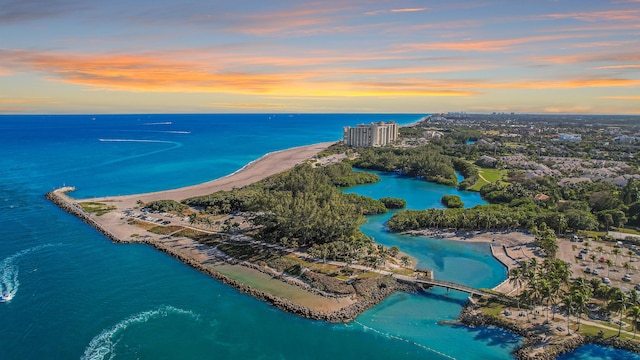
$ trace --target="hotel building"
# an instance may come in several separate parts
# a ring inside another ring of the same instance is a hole
[[[368,124],[360,124],[355,127],[346,126],[343,130],[343,142],[345,146],[360,147],[379,147],[395,143],[398,138],[398,125],[392,121],[386,122],[379,122]]]

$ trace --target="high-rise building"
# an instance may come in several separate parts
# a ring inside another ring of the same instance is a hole
[[[369,124],[360,124],[355,127],[346,126],[343,130],[343,141],[344,145],[355,147],[377,147],[395,143],[398,138],[398,126],[394,121],[384,122],[381,121]]]

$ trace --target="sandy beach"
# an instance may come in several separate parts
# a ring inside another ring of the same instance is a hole
[[[222,190],[229,190],[256,182],[290,168],[311,158],[334,143],[329,142],[293,148],[268,154],[230,175],[201,184],[164,191],[132,195],[85,199],[74,199],[67,194],[75,189],[68,186],[51,192],[46,196],[63,209],[79,217],[116,243],[141,243],[149,245],[178,259],[188,265],[208,274],[217,279],[253,296],[266,301],[284,310],[300,314],[307,317],[332,321],[343,321],[354,317],[368,307],[349,297],[338,298],[321,296],[285,282],[275,279],[271,276],[242,265],[227,262],[227,256],[216,249],[199,243],[189,238],[161,235],[149,232],[129,222],[130,218],[124,212],[137,206],[138,201],[148,202],[158,200],[170,199],[178,201],[194,196],[205,195]],[[101,216],[86,213],[79,204],[86,201],[107,203],[115,208]],[[171,222],[175,225],[188,226],[179,219],[171,218]],[[209,232],[202,229],[198,231]],[[236,279],[242,279],[239,283]]]
[[[91,201],[112,203],[119,208],[131,208],[135,206],[137,201],[148,202],[165,199],[179,201],[196,196],[204,195],[223,190],[230,190],[254,183],[272,175],[279,173],[307,160],[336,142],[326,142],[311,145],[292,148],[268,154],[250,163],[241,169],[234,173],[218,179],[196,185],[163,191],[131,195],[106,197],[87,199],[78,199],[78,201]]]

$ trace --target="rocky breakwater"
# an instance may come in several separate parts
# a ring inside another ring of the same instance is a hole
[[[114,242],[124,242],[107,229],[105,228],[91,217],[81,206],[67,196],[66,193],[76,191],[75,187],[64,187],[52,191],[46,194],[45,197],[61,209],[77,217]]]
[[[355,291],[356,302],[336,311],[321,311],[295,303],[291,301],[254,288],[235,280],[216,271],[197,260],[184,255],[165,243],[152,236],[138,237],[134,239],[122,239],[118,237],[92,218],[80,205],[66,195],[67,192],[75,191],[74,187],[64,187],[48,193],[44,196],[63,210],[79,218],[115,243],[141,243],[146,244],[175,258],[183,263],[192,267],[222,282],[235,288],[239,291],[254,297],[280,309],[305,318],[334,322],[347,322],[353,320],[361,313],[378,304],[390,295],[398,291],[415,292],[421,290],[418,286],[399,282],[391,276],[386,276],[375,278],[356,280],[353,284]]]

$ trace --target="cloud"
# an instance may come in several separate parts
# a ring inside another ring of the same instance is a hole
[[[629,64],[625,65],[619,65],[603,66],[594,68],[595,70],[612,69],[640,69],[640,64]]]
[[[407,50],[434,51],[444,50],[445,51],[464,51],[491,52],[507,50],[515,46],[536,42],[547,42],[587,36],[585,35],[549,35],[545,36],[535,36],[494,40],[474,40],[450,42],[418,43],[412,43],[401,45],[400,48]]]
[[[53,101],[40,98],[36,98],[26,99],[25,98],[19,99],[12,98],[10,99],[0,98],[0,104],[26,104],[55,105],[62,104],[61,102],[57,101]]]
[[[331,80],[324,76],[320,76],[312,70],[299,69],[294,71],[276,68],[268,72],[254,72],[225,69],[225,64],[219,64],[214,68],[206,62],[167,60],[158,54],[152,55],[81,54],[65,53],[37,52],[22,50],[5,51],[0,52],[0,61],[19,71],[33,71],[41,73],[49,80],[88,86],[94,89],[117,91],[150,92],[207,92],[288,96],[316,96],[320,97],[333,96],[351,97],[374,96],[469,96],[477,94],[472,90],[458,90],[449,86],[426,82],[418,79],[370,82],[343,77],[339,80]],[[225,59],[231,64],[232,59]]]
[[[571,19],[588,22],[605,21],[630,21],[635,22],[640,21],[640,10],[627,9],[623,10],[615,10],[603,11],[585,12],[563,13],[548,14],[539,16],[536,18],[543,19]]]
[[[0,4],[0,24],[13,24],[26,22],[48,18],[60,17],[76,11],[86,9],[85,2],[69,0],[3,0]]]
[[[599,98],[608,99],[627,100],[640,100],[640,95],[623,95],[619,96],[603,96]]]
[[[428,10],[428,8],[420,7],[422,8],[401,8],[385,10],[378,10],[366,12],[363,14],[368,15],[377,15],[381,14],[398,13],[403,13],[420,12]]]
[[[235,108],[266,109],[289,108],[291,107],[283,104],[267,103],[212,103],[204,106],[212,107]]]

